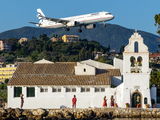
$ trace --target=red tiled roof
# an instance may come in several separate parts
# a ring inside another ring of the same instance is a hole
[[[40,64],[24,63],[20,63],[15,72],[13,76],[10,81],[9,80],[8,86],[13,85],[110,85],[111,83],[111,76],[120,76],[120,70],[118,69],[106,69],[108,70],[101,69],[97,69],[96,75],[74,75],[74,69],[76,65],[76,62],[58,62],[54,64]]]
[[[160,53],[155,53],[153,54],[149,54],[149,57],[160,57]]]

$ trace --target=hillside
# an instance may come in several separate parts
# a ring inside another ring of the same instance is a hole
[[[119,51],[120,46],[124,44],[125,45],[129,44],[128,43],[128,40],[130,37],[134,32],[134,30],[132,29],[128,29],[118,25],[110,24],[106,24],[106,25],[105,29],[102,24],[97,24],[96,28],[90,30],[82,29],[83,31],[82,33],[78,33],[78,28],[71,28],[71,30],[69,32],[64,30],[65,29],[50,29],[31,27],[24,27],[7,31],[0,33],[0,39],[14,38],[18,38],[25,37],[31,40],[32,36],[39,38],[39,35],[45,33],[43,34],[47,34],[49,37],[53,35],[53,34],[57,34],[62,36],[65,34],[73,35],[77,35],[80,36],[81,39],[85,39],[85,38],[90,41],[92,40],[96,40],[98,42],[102,45],[106,47],[107,47],[109,44],[111,48],[116,49],[116,51]],[[158,44],[160,44],[160,37],[150,33],[138,30],[138,31],[144,39],[144,43],[149,47],[149,51],[152,52],[156,52],[156,51],[158,48]]]

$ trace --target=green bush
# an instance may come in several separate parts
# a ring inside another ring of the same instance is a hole
[[[153,99],[151,99],[152,106],[154,103],[155,105],[155,100]]]

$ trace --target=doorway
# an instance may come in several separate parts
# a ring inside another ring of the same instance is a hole
[[[134,92],[132,95],[132,107],[134,108],[135,107],[136,109],[137,105],[141,108],[142,106],[142,97],[140,93],[138,92]]]

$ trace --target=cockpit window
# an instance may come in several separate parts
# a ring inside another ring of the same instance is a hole
[[[112,13],[107,13],[104,15],[108,15]]]

